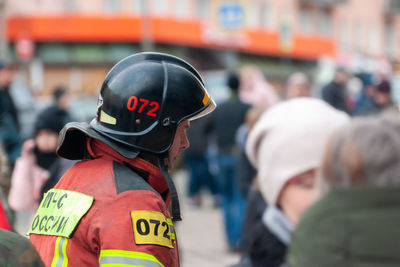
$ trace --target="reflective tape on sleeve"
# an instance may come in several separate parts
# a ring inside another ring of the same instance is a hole
[[[120,250],[101,250],[100,255],[99,262],[99,266],[104,267],[117,266],[115,265],[122,266],[136,266],[157,267],[164,267],[164,265],[159,262],[153,255],[141,252],[136,252]]]
[[[55,244],[54,255],[53,261],[52,262],[51,267],[67,267],[68,265],[68,258],[66,253],[66,249],[68,241],[68,239],[64,237],[58,237]]]

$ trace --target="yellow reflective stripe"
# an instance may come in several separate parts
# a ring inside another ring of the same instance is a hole
[[[120,250],[101,250],[100,254],[99,263],[100,267],[115,266],[135,266],[158,267],[164,267],[164,265],[160,262],[153,255],[141,252],[137,252]]]
[[[52,262],[51,267],[67,267],[68,263],[68,258],[66,253],[66,249],[68,241],[68,239],[64,237],[58,237],[55,244],[54,257]]]
[[[166,219],[166,220],[170,228],[170,233],[171,239],[175,241],[175,235],[174,231],[173,224],[172,220],[169,218]]]

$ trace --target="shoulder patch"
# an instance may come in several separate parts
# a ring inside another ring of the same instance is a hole
[[[44,196],[35,215],[28,234],[33,234],[60,236],[69,238],[72,234],[82,217],[86,214],[93,204],[94,198],[91,196],[78,192],[61,189],[50,189]]]
[[[114,177],[115,181],[117,194],[123,193],[123,192],[131,190],[147,190],[152,191],[158,195],[160,194],[148,184],[145,179],[144,174],[140,175],[132,169],[124,165],[114,161],[113,164]]]

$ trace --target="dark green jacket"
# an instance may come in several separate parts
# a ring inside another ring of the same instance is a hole
[[[354,188],[352,189],[335,189],[328,193],[305,213],[293,234],[287,257],[287,261],[290,267],[400,267],[400,188]]]
[[[33,246],[28,239],[19,235],[15,233],[0,229],[0,266],[5,267],[43,267],[45,266],[41,260],[39,255]]]

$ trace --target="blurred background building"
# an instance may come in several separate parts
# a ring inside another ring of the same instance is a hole
[[[355,70],[364,68],[368,69],[385,68],[400,72],[400,0],[394,0],[283,0],[111,0],[0,0],[2,11],[7,16],[1,16],[5,32],[1,42],[6,43],[9,57],[25,62],[27,80],[32,90],[40,94],[47,94],[56,86],[62,84],[74,92],[96,94],[104,76],[112,64],[127,55],[144,50],[153,50],[172,53],[187,59],[204,72],[233,69],[245,64],[254,64],[261,68],[273,82],[277,83],[293,71],[300,69],[312,75],[319,63],[326,62],[327,58],[335,64],[339,63]]]

